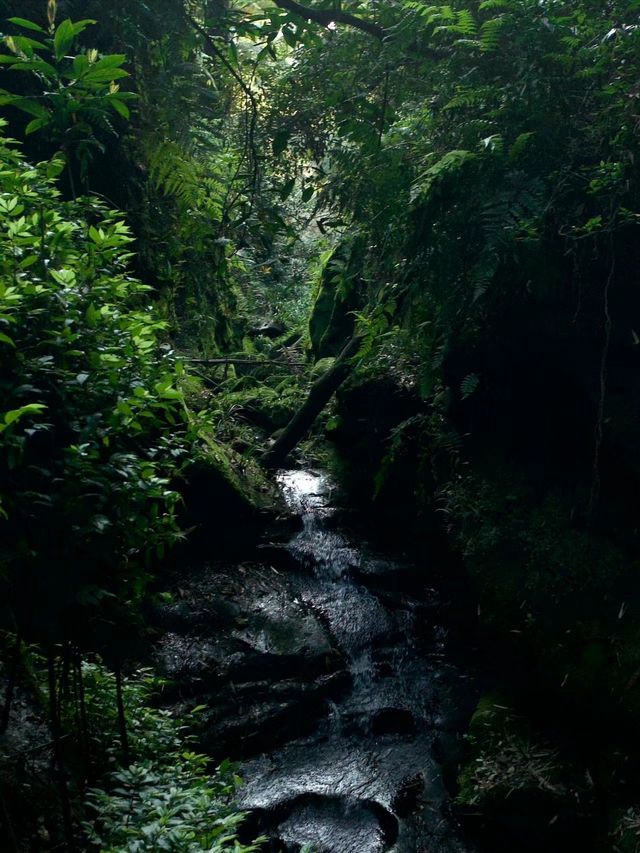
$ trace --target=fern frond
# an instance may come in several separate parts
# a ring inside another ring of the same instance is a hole
[[[165,194],[175,196],[183,202],[195,207],[200,199],[200,184],[197,164],[176,142],[166,141],[155,146],[149,153],[148,159],[151,177],[157,187]]]
[[[480,44],[481,50],[485,52],[492,52],[498,49],[500,42],[500,36],[506,22],[505,18],[501,16],[489,20],[483,23],[481,27]]]
[[[531,132],[526,132],[519,135],[511,146],[508,153],[509,160],[512,162],[516,162],[527,148],[529,142],[536,133]]]
[[[509,8],[512,4],[512,0],[485,0],[480,4],[479,9],[481,11],[485,11],[492,10]]]
[[[461,10],[456,13],[457,20],[456,23],[456,30],[461,34],[467,37],[471,37],[477,35],[477,27],[476,22],[472,14],[469,10]]]
[[[412,200],[428,195],[432,187],[443,179],[450,178],[460,172],[464,167],[468,163],[476,158],[475,154],[466,150],[452,150],[446,154],[432,166],[416,178],[412,194]]]
[[[484,103],[486,98],[493,91],[485,87],[461,87],[456,94],[444,107],[445,110],[460,109],[469,109],[475,107]]]

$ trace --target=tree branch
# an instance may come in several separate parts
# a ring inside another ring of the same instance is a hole
[[[332,23],[343,24],[362,31],[383,42],[387,34],[384,28],[377,24],[360,18],[342,10],[321,10],[302,5],[294,0],[272,0],[277,6],[301,17],[327,27]]]
[[[331,23],[342,24],[364,32],[381,42],[383,42],[392,37],[392,31],[373,22],[358,17],[342,10],[322,10],[300,4],[297,0],[272,0],[276,6],[327,28]],[[407,53],[436,60],[442,59],[444,55],[442,51],[413,42],[407,49]]]

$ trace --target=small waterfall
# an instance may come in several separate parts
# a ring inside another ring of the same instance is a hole
[[[384,557],[367,556],[363,545],[351,540],[348,533],[328,523],[335,511],[331,505],[332,485],[327,475],[310,471],[282,471],[277,477],[288,505],[302,519],[302,528],[286,546],[301,568],[288,576],[292,597],[306,608],[311,619],[321,624],[349,674],[351,685],[345,692],[323,698],[327,714],[313,735],[293,741],[244,765],[246,784],[239,801],[242,807],[273,815],[269,830],[289,851],[308,844],[319,853],[409,853],[428,848],[462,853],[454,832],[438,814],[445,796],[439,774],[431,756],[435,733],[426,712],[427,704],[438,703],[436,659],[442,652],[441,636],[426,649],[415,640],[422,626],[409,592],[402,587],[407,568]],[[417,813],[423,783],[428,792],[428,806],[415,823],[397,818],[397,813],[406,812],[414,788]]]

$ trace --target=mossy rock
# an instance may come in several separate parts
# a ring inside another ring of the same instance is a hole
[[[352,337],[355,326],[355,312],[361,305],[362,277],[362,266],[364,261],[365,249],[363,240],[356,238],[339,243],[323,268],[318,291],[309,322],[309,332],[312,349],[316,360],[338,355],[348,339]]]
[[[335,363],[336,359],[333,357],[325,357],[327,358],[322,358],[315,363],[311,371],[312,378],[318,378],[328,371]]]
[[[193,538],[197,540],[201,536],[225,537],[228,532],[254,524],[258,525],[268,518],[284,511],[278,490],[256,462],[248,459],[204,433],[200,437],[200,445],[196,455],[183,471],[184,526],[195,529]]]
[[[303,396],[299,387],[284,382],[275,388],[264,386],[246,389],[229,394],[226,399],[229,407],[235,406],[244,419],[261,429],[270,434],[286,426],[302,402]]]

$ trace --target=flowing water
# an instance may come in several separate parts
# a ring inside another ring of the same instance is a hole
[[[342,695],[324,700],[326,711],[308,734],[287,736],[287,731],[278,732],[277,742],[284,745],[245,762],[241,771],[246,781],[239,804],[252,815],[252,825],[270,836],[272,850],[299,850],[306,845],[316,853],[428,853],[471,850],[459,836],[448,807],[449,796],[443,779],[453,772],[460,740],[473,700],[473,681],[451,661],[446,618],[449,608],[434,589],[429,589],[428,569],[378,556],[340,527],[336,514],[334,490],[326,475],[309,471],[281,471],[279,481],[288,506],[302,518],[302,528],[286,546],[294,568],[289,577],[292,602],[317,618],[327,632],[349,675]]]

